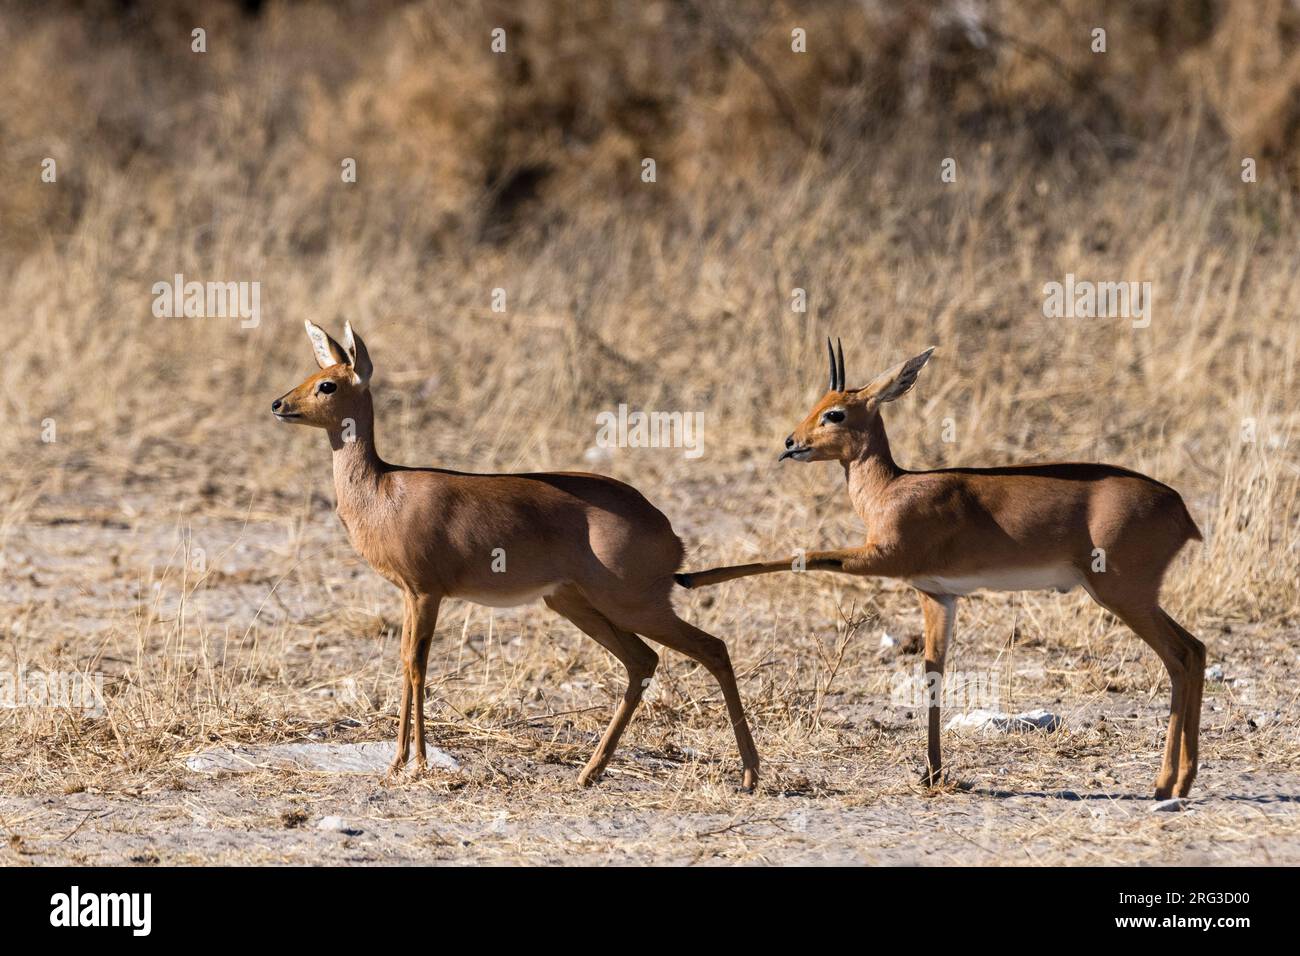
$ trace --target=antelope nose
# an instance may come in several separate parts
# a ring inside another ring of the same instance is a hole
[[[791,435],[786,438],[785,442],[785,446],[788,450],[793,447],[795,443],[794,440],[793,435]]]
[[[276,399],[272,404],[272,408],[273,412],[279,411],[283,404],[283,401],[280,399]]]

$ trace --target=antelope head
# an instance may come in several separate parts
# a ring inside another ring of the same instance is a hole
[[[351,328],[350,323],[345,324],[345,345],[341,345],[318,326],[307,320],[305,325],[318,364],[321,370],[272,403],[272,411],[278,421],[339,431],[347,420],[357,421],[369,405],[368,385],[373,367],[364,342]]]
[[[814,461],[823,460],[851,461],[861,456],[879,418],[881,405],[905,395],[914,385],[918,373],[934,351],[932,347],[882,373],[866,385],[855,389],[846,388],[842,341],[837,354],[828,338],[830,377],[829,389],[804,420],[785,441],[785,450],[778,460]]]

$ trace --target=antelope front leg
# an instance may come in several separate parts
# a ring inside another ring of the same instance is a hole
[[[674,576],[678,584],[688,589],[711,585],[743,577],[778,572],[824,570],[860,575],[892,576],[899,573],[900,567],[890,553],[875,545],[868,544],[860,548],[819,551],[798,554],[786,559],[710,569],[704,571],[680,573]]]
[[[947,647],[955,617],[956,597],[949,595],[934,595],[918,591],[923,614],[924,624],[925,689],[927,698],[927,768],[922,781],[925,786],[937,786],[941,781],[942,760],[941,755],[941,703],[943,674]]]
[[[440,600],[438,596],[421,595],[413,603],[412,651],[408,669],[408,683],[411,689],[415,745],[415,773],[422,773],[427,769],[426,748],[424,728],[424,692],[428,656],[436,626]]]
[[[413,602],[408,595],[405,600],[401,645],[401,659],[402,689],[399,707],[399,720],[396,756],[388,771],[390,777],[398,775],[403,769],[409,757],[411,688],[409,677],[410,673],[411,647],[414,623]]]
[[[885,549],[878,545],[869,543],[861,547],[820,552],[811,552],[807,555],[806,564],[808,570],[826,570],[865,576],[882,576],[887,577],[898,576],[904,571],[891,551]]]

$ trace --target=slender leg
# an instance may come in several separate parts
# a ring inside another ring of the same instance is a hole
[[[407,666],[414,721],[415,761],[416,773],[423,773],[427,768],[426,745],[424,727],[424,695],[428,656],[435,630],[440,603],[440,597],[436,595],[420,595],[413,600],[414,620],[410,659]]]
[[[1206,646],[1163,611],[1158,609],[1158,614],[1172,633],[1177,636],[1181,645],[1185,666],[1187,687],[1183,718],[1178,772],[1174,794],[1180,797],[1188,796],[1198,769],[1198,743],[1206,659]]]
[[[613,754],[658,665],[658,655],[635,634],[617,628],[575,591],[565,590],[545,598],[546,604],[612,653],[624,666],[628,675],[628,683],[624,696],[594,753],[578,777],[579,784],[587,787],[599,779]]]
[[[941,708],[942,686],[947,646],[950,639],[955,618],[956,597],[951,595],[935,595],[918,591],[924,619],[924,649],[927,704],[927,768],[922,782],[927,786],[937,786],[941,781]]]
[[[718,568],[695,572],[677,573],[674,577],[678,584],[688,589],[715,584],[738,578],[761,574],[802,570],[825,570],[860,575],[894,576],[905,572],[892,555],[869,543],[860,548],[813,552],[783,560],[762,562]]]
[[[1134,600],[1120,603],[1094,595],[1095,599],[1118,617],[1155,651],[1165,665],[1172,684],[1170,714],[1161,769],[1157,777],[1155,795],[1156,799],[1166,799],[1170,797],[1179,774],[1180,758],[1188,696],[1188,668],[1182,641],[1176,630],[1169,626],[1167,616],[1152,602]],[[1198,690],[1197,714],[1199,718],[1199,694]]]
[[[736,738],[744,771],[742,785],[745,790],[752,791],[758,782],[759,757],[746,718],[727,649],[723,641],[679,618],[669,609],[667,614],[647,628],[637,628],[640,633],[698,661],[714,676],[721,688]]]
[[[411,644],[413,639],[414,623],[414,611],[412,597],[406,594],[405,598],[401,648],[401,661],[402,689],[399,707],[399,723],[396,756],[389,770],[390,777],[400,773],[409,758],[411,689],[410,678]]]
[[[1157,778],[1155,795],[1157,799],[1166,799],[1171,796],[1180,768],[1180,754],[1187,696],[1186,672],[1176,652],[1166,642],[1156,649],[1162,658],[1172,681],[1170,711],[1161,770]],[[1153,635],[1149,638],[1138,630],[1138,626],[1151,628],[1145,621],[1138,625],[1130,621],[1125,621],[1141,636],[1154,647],[1158,638],[1154,637],[1154,630],[1147,631]]]

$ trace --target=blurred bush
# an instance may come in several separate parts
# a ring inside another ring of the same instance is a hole
[[[571,0],[567,2],[245,3],[174,0],[35,2],[6,3],[0,18],[6,68],[0,75],[0,154],[8,184],[0,194],[3,250],[11,256],[73,229],[104,169],[132,169],[149,188],[120,202],[121,226],[165,227],[179,216],[221,216],[222,195],[261,195],[283,229],[286,253],[320,250],[332,229],[439,249],[468,241],[502,241],[526,226],[544,229],[576,204],[609,199],[650,215],[654,203],[698,203],[762,172],[795,171],[808,162],[843,168],[907,136],[941,144],[955,134],[992,141],[1006,164],[1035,163],[1064,152],[1084,175],[1134,155],[1134,143],[1195,123],[1208,147],[1279,163],[1289,180],[1300,181],[1297,153],[1300,5],[1284,0],[1147,0],[1137,3],[822,0],[813,4],[756,0]],[[362,207],[333,189],[341,156],[355,157],[367,182],[391,201]],[[635,189],[643,156],[672,172],[661,191]],[[43,189],[37,173],[43,156],[58,158],[67,189]],[[506,30],[508,55],[490,52],[490,30]],[[190,30],[207,30],[207,54],[190,52]],[[807,54],[791,52],[793,29],[806,30]],[[1106,52],[1093,53],[1093,29],[1106,30]]]

